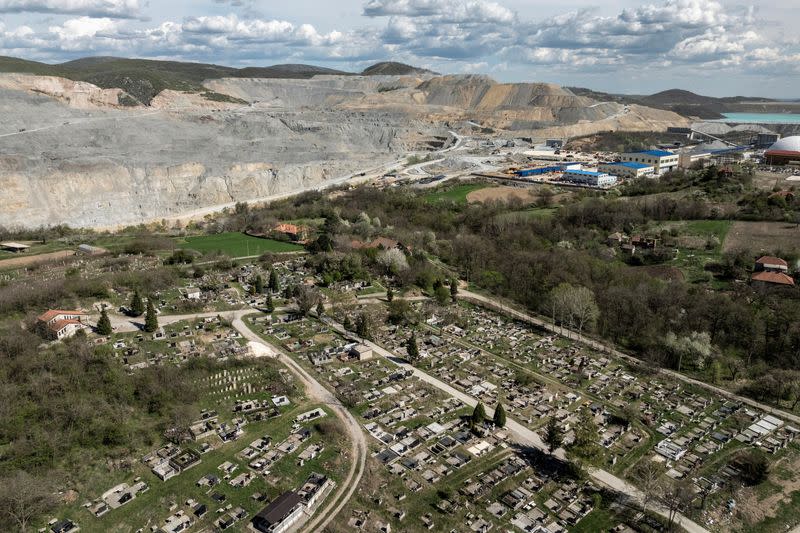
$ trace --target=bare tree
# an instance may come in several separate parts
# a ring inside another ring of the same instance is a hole
[[[694,498],[695,494],[692,484],[686,480],[681,480],[675,481],[665,477],[660,488],[658,500],[666,509],[668,513],[668,530],[673,531],[675,527],[675,518],[682,512],[689,508]]]
[[[51,509],[56,503],[51,487],[45,480],[36,478],[23,471],[18,471],[9,477],[0,479],[0,515],[15,524],[18,530],[24,533],[29,530],[31,522]]]
[[[317,289],[303,285],[296,287],[294,297],[301,315],[306,316],[321,300],[321,295]]]
[[[599,311],[594,294],[591,290],[585,287],[577,287],[566,283],[562,283],[550,292],[549,306],[554,323],[558,321],[561,325],[563,335],[563,325],[567,324],[568,328],[577,328],[579,337],[585,328],[593,327],[599,316]]]
[[[658,498],[661,485],[661,478],[664,473],[664,469],[654,461],[644,460],[635,468],[632,474],[638,488],[642,491],[643,497],[642,503],[644,512],[646,513],[649,505],[654,499]]]

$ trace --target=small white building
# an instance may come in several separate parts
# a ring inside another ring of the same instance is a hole
[[[599,165],[598,170],[620,178],[629,179],[652,176],[655,174],[655,167],[644,163],[630,162],[625,162],[605,163]]]
[[[647,150],[637,152],[625,153],[621,155],[622,162],[627,162],[644,163],[655,168],[655,174],[659,175],[678,167],[679,161],[679,156],[675,153],[663,150]]]

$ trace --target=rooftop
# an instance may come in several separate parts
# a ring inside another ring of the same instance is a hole
[[[756,264],[773,265],[780,265],[788,268],[788,264],[785,260],[772,256],[763,256],[756,260]]]
[[[599,177],[607,176],[607,174],[602,172],[582,170],[569,170],[565,172],[565,174],[580,175]]]
[[[637,169],[652,168],[652,166],[643,163],[631,162],[615,162],[613,163],[609,163],[610,165],[626,167],[627,168]]]
[[[784,273],[770,272],[759,272],[752,275],[752,281],[757,281],[767,283],[790,286],[794,286],[795,284],[793,278]]]
[[[646,150],[642,151],[632,152],[638,154],[648,155],[654,157],[667,157],[675,155],[674,153],[668,151],[662,150]]]
[[[286,492],[277,497],[273,502],[256,515],[254,522],[258,521],[272,525],[279,523],[285,519],[297,505],[303,501],[302,497],[295,492]]]
[[[81,311],[73,310],[49,310],[44,313],[38,317],[38,320],[42,322],[49,322],[54,319],[62,315],[73,316],[88,316],[88,314]]]

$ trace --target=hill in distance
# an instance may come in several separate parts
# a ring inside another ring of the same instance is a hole
[[[650,95],[636,95],[614,94],[595,91],[585,88],[570,88],[576,95],[587,96],[600,101],[611,101],[626,104],[637,104],[660,109],[672,111],[684,116],[695,117],[702,119],[718,119],[723,118],[723,113],[740,112],[746,112],[757,107],[761,104],[772,104],[777,101],[767,98],[738,96],[718,98],[700,95],[683,89],[671,89]],[[786,112],[788,109],[781,108],[778,112]]]
[[[109,57],[89,57],[54,65],[10,57],[0,56],[0,72],[64,77],[76,81],[84,81],[105,89],[119,88],[147,106],[157,94],[166,89],[208,93],[201,83],[206,80],[224,78],[264,78],[307,79],[317,75],[352,75],[356,74],[328,68],[301,64],[291,64],[257,67],[236,68],[212,64]],[[395,62],[382,62],[366,69],[361,75],[392,75],[435,74],[430,71]],[[224,95],[209,95],[216,98]]]
[[[438,75],[438,73],[430,70],[415,67],[405,64],[397,62],[380,62],[365,69],[361,74],[366,76],[377,75]]]

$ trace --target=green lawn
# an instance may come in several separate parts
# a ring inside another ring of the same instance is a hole
[[[242,233],[229,232],[214,235],[187,237],[178,243],[180,247],[197,251],[203,253],[220,252],[232,257],[242,257],[259,255],[267,252],[280,253],[303,251],[303,246],[279,241],[248,236]]]
[[[427,194],[424,198],[428,203],[450,202],[462,205],[467,204],[467,195],[471,192],[489,187],[485,184],[463,184],[445,190],[441,190]]]

